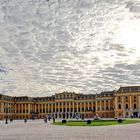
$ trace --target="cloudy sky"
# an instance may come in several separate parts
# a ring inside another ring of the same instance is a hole
[[[94,94],[102,91],[118,89],[120,86],[131,85],[140,85],[140,0],[22,0],[0,0],[0,94],[4,94],[17,96],[21,95],[36,96],[45,96],[64,91],[74,91],[79,93]]]

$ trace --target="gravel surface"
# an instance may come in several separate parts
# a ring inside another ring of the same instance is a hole
[[[140,123],[134,124],[120,125],[108,126],[104,126],[92,127],[94,126],[88,127],[76,127],[62,126],[52,125],[51,122],[47,123],[47,124],[42,120],[28,121],[25,125],[24,121],[20,121],[22,120],[18,121],[12,121],[14,122],[7,124],[3,124],[5,123],[4,121],[0,121],[0,140],[140,140]]]

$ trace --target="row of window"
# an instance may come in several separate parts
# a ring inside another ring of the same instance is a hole
[[[111,106],[110,108],[108,107],[105,108],[103,105],[101,109],[103,111],[113,111],[113,107]],[[100,111],[100,107],[98,107],[97,110]]]
[[[122,92],[136,92],[140,91],[140,87],[125,87],[127,88],[122,88]]]
[[[137,108],[137,104],[134,104],[133,107],[133,109],[136,109]],[[120,103],[118,106],[118,109],[122,109],[122,107]],[[129,109],[129,107],[127,103],[125,106],[125,109]]]
[[[55,97],[58,99],[69,98],[73,98],[74,97],[73,94],[69,94],[65,95],[66,94],[62,95],[56,95]]]
[[[28,105],[32,105],[38,107],[38,106],[42,107],[43,105],[43,107],[48,106],[54,106],[57,105],[55,106],[59,105],[61,106],[62,105],[74,105],[72,104],[77,105],[93,105],[91,104],[95,105],[95,102],[81,102],[83,103],[79,102],[80,103],[76,102],[78,103],[70,102],[60,102],[58,103],[57,101],[56,103],[42,104],[27,104],[29,103],[21,104],[16,104],[17,109],[20,105],[20,107],[26,107],[24,106],[28,107]],[[13,105],[10,103],[4,103],[5,108],[8,106],[9,107]],[[108,100],[102,100],[102,104],[103,103],[106,101],[107,104],[108,102]],[[100,103],[99,99],[97,103]]]
[[[128,100],[128,96],[125,96],[125,100]],[[133,96],[133,99],[136,100],[136,96]],[[118,100],[121,100],[121,96],[120,97],[119,95]]]
[[[96,110],[94,106],[94,108],[88,107],[90,108],[86,107],[87,108],[81,107],[83,108],[62,108],[64,109],[61,108],[57,109],[59,108],[53,109],[55,108],[51,109],[38,109],[35,111],[37,112],[33,111],[30,112],[40,113],[44,113],[59,112],[90,112],[88,111],[92,112],[90,111],[95,112]],[[109,107],[111,108],[107,107],[106,108],[102,107],[102,108],[98,107],[97,110],[99,111],[103,110],[101,111],[112,111],[113,109],[113,107]],[[24,111],[26,110],[17,110],[16,113],[26,113],[30,113],[27,109],[26,112]]]
[[[128,102],[128,96],[125,96],[125,102]],[[118,100],[118,102],[121,102],[121,97],[119,95]],[[136,102],[136,96],[134,96],[133,99],[134,102]]]

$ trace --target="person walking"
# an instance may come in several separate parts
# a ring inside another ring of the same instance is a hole
[[[11,117],[10,122],[10,123],[14,121],[13,120]]]
[[[48,117],[44,118],[44,122],[47,123],[47,118]]]
[[[55,123],[55,118],[53,116],[53,123]]]
[[[26,117],[24,120],[25,124],[27,121]]]

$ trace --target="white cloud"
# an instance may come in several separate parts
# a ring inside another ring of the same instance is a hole
[[[7,71],[7,74],[0,73],[1,78],[0,93],[12,95],[46,96],[46,95],[64,91],[73,91],[87,93],[94,93],[106,90],[111,90],[121,85],[134,84],[138,84],[139,78],[139,55],[136,55],[136,49],[119,40],[116,40],[119,31],[123,33],[124,30],[120,29],[125,23],[126,27],[130,28],[130,24],[125,21],[131,21],[135,27],[135,21],[139,21],[139,12],[133,12],[131,9],[136,7],[136,3],[131,0],[119,0],[114,2],[105,0],[76,0],[61,0],[59,4],[57,0],[51,0],[48,2],[45,0],[29,0],[25,1],[15,0],[10,1],[0,1],[0,63],[4,66]]]

